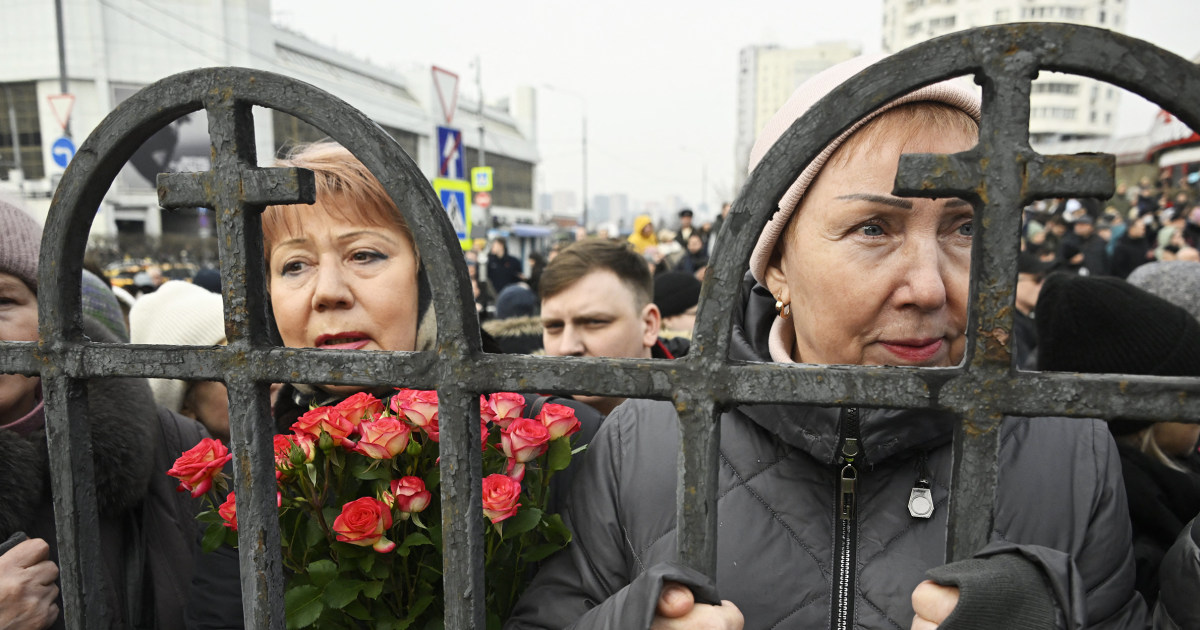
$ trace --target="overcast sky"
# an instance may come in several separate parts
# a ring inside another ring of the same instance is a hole
[[[462,94],[475,98],[473,58],[481,58],[483,91],[488,101],[511,94],[515,85],[552,86],[560,91],[539,90],[539,186],[542,192],[581,189],[581,120],[585,101],[588,124],[589,194],[628,193],[635,203],[664,203],[669,195],[680,195],[688,204],[699,205],[702,193],[713,208],[732,196],[737,54],[743,46],[761,44],[801,47],[829,41],[857,41],[867,53],[881,50],[881,0],[742,0],[738,2],[663,0],[607,0],[599,2],[526,1],[414,2],[410,0],[338,0],[335,11],[328,0],[275,0],[274,20],[318,41],[386,66],[408,67],[438,65],[460,74]],[[1127,32],[1191,59],[1200,49],[1195,25],[1200,24],[1200,3],[1195,0],[1128,0]],[[1118,133],[1136,133],[1146,128],[1156,108],[1126,94]]]

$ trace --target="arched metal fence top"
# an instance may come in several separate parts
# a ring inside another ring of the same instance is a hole
[[[729,305],[737,303],[738,292],[757,238],[791,184],[824,147],[866,114],[899,97],[943,80],[972,75],[984,86],[983,118],[979,159],[1009,158],[1044,166],[1045,173],[1027,172],[1018,181],[1004,181],[1003,176],[984,178],[989,169],[981,168],[972,181],[958,178],[925,181],[920,172],[932,172],[925,163],[898,176],[898,192],[918,196],[956,196],[997,201],[996,191],[1016,188],[1013,204],[1001,209],[1016,213],[1028,202],[1062,192],[1080,196],[1111,196],[1111,169],[1093,159],[1080,160],[1038,155],[1028,147],[1029,83],[1040,70],[1064,72],[1098,79],[1135,92],[1174,114],[1194,129],[1200,129],[1200,108],[1191,96],[1200,93],[1200,72],[1195,64],[1146,42],[1103,29],[1070,24],[1018,23],[977,28],[945,35],[900,51],[869,67],[830,92],[799,119],[775,143],[747,179],[725,223],[722,246],[714,254],[700,303],[691,358],[728,355],[732,315]],[[1058,176],[1086,176],[1085,190],[1057,186]],[[1004,234],[1014,253],[1017,242]],[[1015,279],[1015,256],[1008,267]],[[930,375],[933,383],[946,378]]]
[[[236,68],[205,68],[170,76],[136,93],[113,110],[80,147],[60,182],[46,226],[40,269],[42,286],[57,289],[46,296],[42,322],[42,339],[78,339],[81,258],[62,254],[83,251],[91,222],[104,194],[120,169],[144,141],[178,117],[203,109],[207,111],[213,151],[213,169],[203,174],[177,173],[160,177],[159,192],[163,206],[216,206],[223,202],[252,208],[274,203],[311,203],[313,198],[312,174],[299,169],[258,168],[250,106],[259,106],[284,112],[316,127],[354,154],[379,180],[409,222],[428,275],[439,322],[438,340],[443,349],[456,348],[469,354],[480,351],[480,338],[473,311],[464,308],[473,302],[457,238],[438,199],[413,161],[383,129],[361,112],[331,94],[295,79],[264,71]],[[259,275],[257,270],[235,275],[223,264],[222,277],[226,300],[235,302],[226,320],[232,320],[230,343],[251,342],[249,330],[262,330],[253,320],[266,318],[264,309],[244,308],[236,289]],[[69,314],[64,321],[52,316],[55,312]],[[219,237],[229,241],[234,235],[219,231]],[[249,267],[258,266],[260,260],[248,259]],[[259,345],[266,344],[265,336],[253,339]]]

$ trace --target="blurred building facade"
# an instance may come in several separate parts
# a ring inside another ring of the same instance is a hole
[[[861,46],[851,42],[833,42],[798,48],[787,48],[771,45],[745,47],[739,53],[738,73],[737,124],[735,137],[734,190],[740,190],[747,176],[749,155],[758,134],[768,121],[802,82],[828,67],[861,54]]]
[[[275,72],[305,81],[332,93],[371,117],[404,148],[429,179],[437,175],[437,124],[446,125],[429,68],[437,60],[414,60],[407,69],[384,68],[322,45],[271,23],[271,0],[62,0],[68,90],[75,98],[69,129],[76,147],[122,101],[150,83],[179,72],[210,66],[238,66]],[[44,216],[49,206],[49,197],[64,169],[54,162],[51,146],[63,133],[46,97],[60,93],[55,4],[44,0],[7,0],[0,27],[0,115],[0,192],[25,196],[27,205]],[[208,169],[210,153],[205,115],[202,111],[177,120],[150,139],[118,176],[97,215],[92,237],[132,234],[197,233],[215,229],[203,209],[164,212],[159,210],[153,175],[163,171],[195,171]],[[534,175],[539,158],[535,141],[535,90],[519,89],[511,98],[483,107],[460,95],[475,91],[461,79],[458,106],[451,126],[462,130],[465,169],[478,165],[479,130],[482,117],[486,164],[495,168],[492,216],[511,223],[536,221]],[[293,145],[323,139],[325,134],[288,114],[256,108],[255,122],[259,164],[266,164]]]
[[[975,27],[1012,22],[1064,22],[1098,27],[1120,32],[1125,28],[1127,0],[972,0],[883,0],[883,49],[888,52],[894,52],[940,35]],[[1116,125],[1120,90],[1112,85],[1080,76],[1043,72],[1032,87],[1030,121],[1031,141],[1042,143],[1110,137]]]

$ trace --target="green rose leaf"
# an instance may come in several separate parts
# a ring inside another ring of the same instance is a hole
[[[365,584],[362,589],[362,592],[365,597],[372,600],[378,598],[380,595],[384,586],[384,581],[373,581]]]
[[[503,521],[503,539],[507,540],[513,537],[531,530],[541,521],[542,511],[536,508],[520,509],[515,515]]]
[[[548,540],[560,542],[560,546],[564,546],[571,541],[572,535],[559,514],[549,514],[542,520],[541,527]]]
[[[313,583],[317,586],[324,587],[336,578],[338,573],[338,567],[332,560],[326,559],[322,559],[314,562],[310,563],[306,569]],[[336,608],[341,608],[341,606],[333,606]]]
[[[560,545],[553,543],[543,543],[522,551],[521,555],[521,559],[526,562],[539,562],[555,552],[563,548],[566,545]]]
[[[556,440],[551,441],[549,446],[547,463],[548,469],[552,472],[563,470],[567,468],[571,460],[572,455],[569,440],[560,438]]]
[[[288,590],[285,594],[286,625],[289,629],[306,627],[312,625],[320,616],[324,609],[324,605],[321,598],[321,591],[318,587],[311,585],[305,585]]]
[[[305,542],[308,547],[314,547],[324,539],[324,533],[317,519],[313,518],[306,519],[305,532]]]
[[[340,579],[326,584],[322,595],[322,599],[327,606],[334,609],[342,609],[355,600],[365,584],[361,581],[345,579]]]
[[[342,611],[355,619],[366,621],[371,621],[371,613],[363,602],[356,599],[343,608]]]
[[[204,552],[209,553],[217,549],[225,540],[225,532],[227,528],[220,524],[210,524],[206,530],[202,540],[202,548]]]
[[[399,546],[402,556],[406,556],[409,549],[415,547],[423,545],[433,545],[432,541],[424,534],[419,532],[415,532],[405,537],[404,541]]]

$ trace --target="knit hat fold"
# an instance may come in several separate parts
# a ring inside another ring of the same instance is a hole
[[[1054,273],[1044,283],[1035,309],[1038,338],[1038,366],[1040,370],[1091,373],[1107,373],[1161,376],[1200,376],[1200,322],[1185,310],[1165,300],[1114,277],[1079,276],[1067,273]],[[1116,420],[1109,423],[1114,434],[1134,433],[1146,424]]]

